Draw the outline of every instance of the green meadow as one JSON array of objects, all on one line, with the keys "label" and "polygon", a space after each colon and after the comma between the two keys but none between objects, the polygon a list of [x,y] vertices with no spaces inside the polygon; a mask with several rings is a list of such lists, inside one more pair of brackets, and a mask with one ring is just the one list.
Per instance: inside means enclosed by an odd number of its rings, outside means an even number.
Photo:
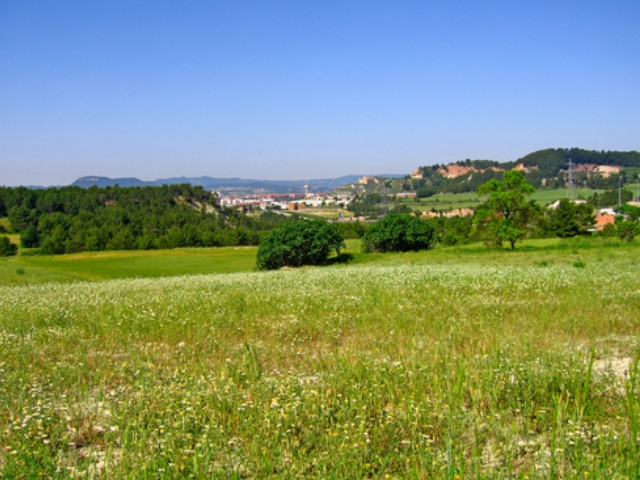
[{"label": "green meadow", "polygon": [[254,269],[257,247],[224,247],[220,248],[192,248],[168,250],[132,251],[112,251],[51,256],[25,255],[0,259],[0,285],[39,283],[53,281],[92,281],[125,278],[159,277],[180,275],[197,274],[226,273],[248,271]]},{"label": "green meadow", "polygon": [[489,250],[478,244],[391,255],[361,254],[357,241],[348,242],[349,264],[265,272],[253,271],[256,248],[193,249],[143,252],[111,252],[53,257],[21,256],[0,260],[0,478],[418,478],[637,478],[640,474],[640,405],[638,371],[640,316],[640,243],[595,239],[525,241],[515,250]]},{"label": "green meadow", "polygon": [[[435,209],[438,210],[449,210],[463,208],[476,208],[483,200],[478,195],[473,192],[455,194],[451,193],[443,194],[437,194],[430,197],[421,199],[419,204],[412,198],[402,200],[402,202],[414,210],[422,211]],[[540,205],[545,206],[558,200],[567,197],[567,190],[559,189],[545,190],[541,189],[530,195],[530,198],[537,201]],[[598,190],[583,188],[578,188],[574,189],[574,198],[587,198],[595,193],[602,193],[602,190]]]}]

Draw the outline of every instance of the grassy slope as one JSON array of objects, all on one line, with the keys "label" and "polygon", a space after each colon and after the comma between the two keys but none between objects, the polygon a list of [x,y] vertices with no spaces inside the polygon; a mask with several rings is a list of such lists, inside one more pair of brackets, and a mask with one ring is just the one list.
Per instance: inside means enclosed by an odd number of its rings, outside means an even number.
[{"label": "grassy slope", "polygon": [[[403,199],[403,202],[411,208],[419,211],[435,209],[438,210],[445,210],[461,208],[475,208],[483,200],[474,193],[461,193],[459,194],[438,194],[427,198],[421,199],[420,204],[415,203],[414,199]],[[529,197],[544,206],[545,206],[559,199],[566,198],[568,192],[564,189],[556,189],[554,190],[539,190]],[[574,194],[577,199],[580,196],[587,198],[597,192],[600,193],[600,190],[585,189],[575,189]]]},{"label": "grassy slope", "polygon": [[[257,247],[225,247],[220,248],[182,249],[151,251],[125,251],[88,253],[54,256],[20,256],[0,259],[0,285],[22,285],[52,282],[97,281],[120,278],[141,278],[196,274],[247,272],[254,270]],[[553,239],[526,240],[517,244],[517,249],[514,253],[506,246],[502,251],[488,250],[480,243],[451,247],[439,246],[430,252],[410,252],[402,254],[361,254],[359,240],[346,240],[347,247],[344,252],[352,255],[351,264],[378,263],[387,265],[426,262],[440,264],[449,262],[495,264],[505,263],[532,264],[529,254],[535,254],[536,259],[550,263],[572,263],[583,259],[590,262],[600,260],[603,256],[623,254],[628,249],[617,240],[609,238],[584,239],[578,238],[569,240]],[[23,269],[23,274],[18,273],[17,269]]]},{"label": "grassy slope", "polygon": [[311,207],[304,211],[303,214],[307,214],[322,218],[331,219],[338,219],[341,212],[344,218],[349,218],[353,216],[353,213],[343,208],[317,207]]},{"label": "grassy slope", "polygon": [[[106,478],[268,478],[508,478],[634,478],[638,472],[638,396],[624,393],[639,386],[633,381],[640,328],[639,244],[547,240],[527,243],[517,251],[487,251],[476,245],[400,255],[354,255],[355,265],[219,275],[0,288],[0,433],[0,476],[61,478],[99,472]],[[85,258],[66,257],[65,262],[91,261]]]},{"label": "grassy slope", "polygon": [[[86,253],[55,256],[19,256],[0,260],[0,284],[29,284],[53,281],[104,280],[117,278],[154,277],[193,274],[224,273],[250,271],[255,265],[256,247],[225,247],[220,248],[184,249],[152,251],[129,251]],[[24,274],[16,273],[19,268],[24,269]]]}]

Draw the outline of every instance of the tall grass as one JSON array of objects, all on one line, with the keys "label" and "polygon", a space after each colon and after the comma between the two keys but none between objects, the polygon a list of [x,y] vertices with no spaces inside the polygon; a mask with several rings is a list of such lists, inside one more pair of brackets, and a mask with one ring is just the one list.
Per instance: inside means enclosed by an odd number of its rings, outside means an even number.
[{"label": "tall grass", "polygon": [[516,478],[634,478],[640,473],[637,362],[640,303],[640,274],[630,260],[639,254],[627,248],[626,254],[598,262],[586,256],[584,268],[575,268],[570,261],[547,261],[546,251],[482,260],[472,254],[433,265],[410,254],[385,263],[260,273],[247,273],[0,288],[0,475],[9,478],[191,478],[504,478],[515,474]]}]

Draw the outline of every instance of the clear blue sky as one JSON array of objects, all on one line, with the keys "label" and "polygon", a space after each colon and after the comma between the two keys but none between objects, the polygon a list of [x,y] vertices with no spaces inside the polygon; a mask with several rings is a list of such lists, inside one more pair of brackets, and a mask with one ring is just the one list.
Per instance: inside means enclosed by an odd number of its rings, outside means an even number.
[{"label": "clear blue sky", "polygon": [[180,175],[278,179],[300,179],[371,173],[407,173],[419,166],[471,158],[513,160],[542,147],[577,147],[601,150],[640,150],[640,1],[511,1],[303,1],[92,1],[0,0],[0,185],[68,184],[81,175],[132,176],[147,180]]}]

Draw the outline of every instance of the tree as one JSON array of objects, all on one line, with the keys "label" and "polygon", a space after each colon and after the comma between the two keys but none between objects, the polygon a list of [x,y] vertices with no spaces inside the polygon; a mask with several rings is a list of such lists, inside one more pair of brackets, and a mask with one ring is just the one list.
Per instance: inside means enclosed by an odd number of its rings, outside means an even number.
[{"label": "tree", "polygon": [[477,232],[485,239],[486,243],[500,247],[504,241],[508,241],[513,250],[516,242],[526,236],[536,225],[540,216],[540,209],[534,201],[528,201],[525,196],[535,192],[534,187],[528,183],[522,172],[518,170],[511,170],[504,173],[503,181],[493,179],[479,186],[477,190],[479,195],[488,195],[487,201],[478,207],[475,218]]},{"label": "tree", "polygon": [[340,249],[345,247],[344,240],[335,226],[322,220],[314,220],[310,221],[302,220],[285,224],[275,229],[265,237],[259,248],[257,256],[257,268],[261,270],[274,270],[285,266],[298,267],[304,265],[319,265],[326,262],[331,251],[335,250],[339,256]]},{"label": "tree", "polygon": [[618,188],[614,189],[606,189],[602,194],[595,193],[589,198],[589,202],[596,207],[609,207],[618,206],[621,198],[623,204],[633,199],[633,192],[625,188],[620,192]]},{"label": "tree", "polygon": [[628,242],[632,241],[635,236],[640,235],[640,225],[632,220],[624,220],[616,225],[616,230],[620,240],[624,240]]},{"label": "tree", "polygon": [[11,243],[10,239],[6,236],[0,236],[0,257],[12,256],[17,254],[17,247],[15,244]]},{"label": "tree", "polygon": [[406,205],[407,204],[399,203],[391,209],[390,214],[409,214],[412,212],[411,208]]},{"label": "tree", "polygon": [[35,210],[31,209],[24,205],[20,206],[15,206],[9,209],[8,216],[12,231],[17,232],[21,232],[27,229],[30,224],[37,224],[37,213]]},{"label": "tree", "polygon": [[549,215],[550,219],[550,230],[557,236],[561,238],[566,238],[587,233],[593,226],[595,222],[595,217],[593,213],[593,206],[586,203],[577,204],[567,199],[561,199],[556,209],[551,211]]},{"label": "tree", "polygon": [[37,229],[35,225],[30,224],[22,234],[21,237],[21,243],[22,247],[27,248],[36,248],[40,246],[41,241],[40,234]]},{"label": "tree", "polygon": [[368,228],[363,237],[362,241],[363,251],[368,252],[403,252],[412,250],[416,251],[433,248],[436,240],[436,233],[434,228],[428,223],[415,216],[402,214],[392,214],[379,221]]}]

